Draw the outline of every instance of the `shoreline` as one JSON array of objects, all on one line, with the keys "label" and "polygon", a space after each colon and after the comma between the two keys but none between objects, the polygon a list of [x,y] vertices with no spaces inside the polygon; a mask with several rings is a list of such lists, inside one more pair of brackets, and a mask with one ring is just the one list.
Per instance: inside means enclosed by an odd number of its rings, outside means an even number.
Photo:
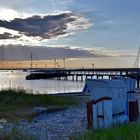
[{"label": "shoreline", "polygon": [[[70,105],[70,106],[66,108],[61,110],[57,110],[48,112],[47,111],[39,114],[33,118],[31,122],[29,122],[25,119],[23,119],[21,118],[16,124],[16,129],[20,131],[18,132],[23,132],[28,135],[30,135],[34,137],[38,140],[46,139],[49,140],[58,140],[62,139],[69,140],[70,137],[84,133],[87,129],[86,128],[86,100],[90,99],[89,98],[89,97],[84,98],[81,96],[76,96],[82,101],[79,103],[74,105]],[[8,131],[9,129],[10,128],[14,128],[14,123],[5,123],[4,129]],[[64,96],[66,95],[64,94],[63,94]]]},{"label": "shoreline", "polygon": [[46,94],[52,96],[50,95],[54,96],[52,95],[56,96],[58,95],[59,96],[71,96],[69,95],[76,96],[84,96],[84,93],[82,92],[68,92],[64,93],[60,93],[48,94]]}]

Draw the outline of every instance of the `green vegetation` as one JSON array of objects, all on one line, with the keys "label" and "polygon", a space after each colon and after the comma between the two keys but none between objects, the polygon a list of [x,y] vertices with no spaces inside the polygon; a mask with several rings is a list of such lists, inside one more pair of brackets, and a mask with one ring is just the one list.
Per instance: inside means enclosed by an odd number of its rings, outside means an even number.
[{"label": "green vegetation", "polygon": [[122,125],[118,125],[111,128],[98,130],[91,130],[79,137],[80,136],[78,136],[72,140],[140,140],[140,125],[139,123],[135,124],[137,123],[127,123],[129,124]]},{"label": "green vegetation", "polygon": [[69,96],[62,96],[44,95],[37,95],[29,94],[24,90],[20,89],[16,90],[11,89],[7,90],[0,91],[0,119],[4,118],[9,120],[10,121],[15,121],[21,118],[24,118],[31,121],[32,117],[36,115],[35,113],[31,113],[32,108],[35,107],[39,106],[40,107],[47,107],[47,109],[52,110],[63,109],[69,106],[77,103],[77,99],[73,97]]},{"label": "green vegetation", "polygon": [[17,129],[15,126],[11,131],[7,132],[2,130],[0,130],[0,140],[36,140],[36,138],[30,135],[25,133],[18,130]]}]

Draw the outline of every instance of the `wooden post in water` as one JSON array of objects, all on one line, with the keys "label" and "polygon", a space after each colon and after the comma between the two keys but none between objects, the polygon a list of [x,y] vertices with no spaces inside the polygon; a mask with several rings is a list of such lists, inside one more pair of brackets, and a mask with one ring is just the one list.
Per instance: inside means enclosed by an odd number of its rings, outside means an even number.
[{"label": "wooden post in water", "polygon": [[140,87],[139,84],[139,79],[137,79],[137,88],[139,88]]},{"label": "wooden post in water", "polygon": [[78,75],[76,75],[76,81],[78,81]]},{"label": "wooden post in water", "polygon": [[74,81],[74,74],[72,77],[72,81]]},{"label": "wooden post in water", "polygon": [[81,75],[81,83],[83,80],[83,75]]}]

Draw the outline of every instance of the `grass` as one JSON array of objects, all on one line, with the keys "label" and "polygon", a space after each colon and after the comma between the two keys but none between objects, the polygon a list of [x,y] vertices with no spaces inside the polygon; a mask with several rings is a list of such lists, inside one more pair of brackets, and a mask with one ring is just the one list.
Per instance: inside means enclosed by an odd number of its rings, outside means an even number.
[{"label": "grass", "polygon": [[119,125],[115,126],[111,128],[98,130],[90,130],[84,134],[80,136],[78,136],[72,139],[73,140],[140,140],[140,124],[138,123],[127,123],[129,124]]},{"label": "grass", "polygon": [[36,140],[36,138],[35,137],[24,132],[22,132],[15,127],[13,127],[11,131],[7,132],[9,131],[0,130],[0,140]]},{"label": "grass", "polygon": [[35,114],[31,114],[31,110],[32,108],[37,106],[42,107],[46,107],[49,109],[55,110],[56,109],[65,108],[71,105],[73,105],[77,103],[77,99],[73,97],[67,96],[62,96],[44,95],[37,95],[29,94],[24,90],[20,89],[16,90],[11,89],[7,90],[0,91],[0,119],[4,118],[10,121],[15,121],[21,118],[24,118],[30,121]]}]

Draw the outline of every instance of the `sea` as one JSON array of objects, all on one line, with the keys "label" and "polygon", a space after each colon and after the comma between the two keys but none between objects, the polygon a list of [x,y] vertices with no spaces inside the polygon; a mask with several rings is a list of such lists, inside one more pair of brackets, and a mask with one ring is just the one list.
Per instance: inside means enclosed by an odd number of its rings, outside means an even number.
[{"label": "sea", "polygon": [[26,78],[25,77],[30,73],[20,70],[0,70],[0,90],[9,89],[23,89],[30,93],[37,94],[49,94],[66,93],[77,92],[81,92],[84,86],[84,81],[73,81],[69,79],[70,80],[63,80],[49,79],[31,80],[26,80]]}]

